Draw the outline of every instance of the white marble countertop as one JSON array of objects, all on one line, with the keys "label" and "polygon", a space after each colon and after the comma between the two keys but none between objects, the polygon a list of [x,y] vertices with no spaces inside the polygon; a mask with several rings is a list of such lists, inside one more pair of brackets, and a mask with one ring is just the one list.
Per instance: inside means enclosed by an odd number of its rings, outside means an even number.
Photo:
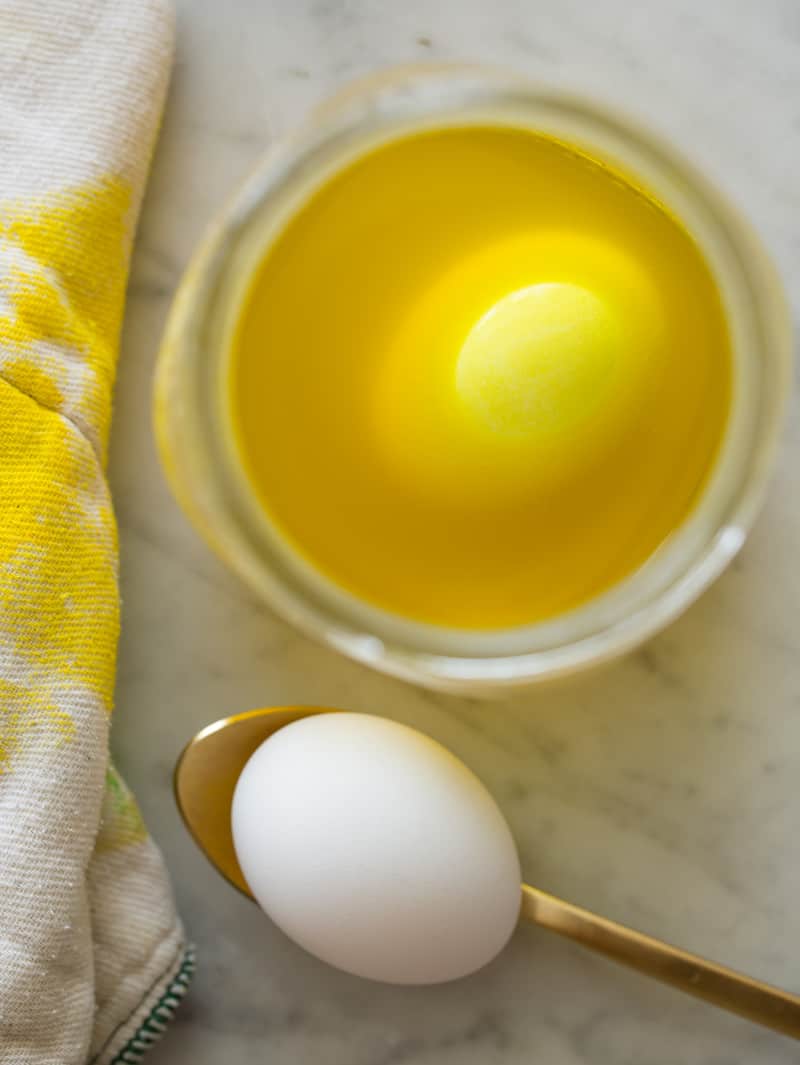
[{"label": "white marble countertop", "polygon": [[162,325],[175,284],[207,220],[268,142],[336,84],[384,64],[418,58],[470,58],[502,63],[626,106],[689,150],[751,216],[779,261],[798,315],[800,304],[800,8],[796,1],[573,0],[181,0],[177,67],[134,260],[117,398],[111,474],[121,529],[124,617],[113,747],[171,868],[182,914],[200,953],[197,981],[151,1065],[456,1065],[787,1065],[798,1060],[798,1046],[608,964],[544,932],[522,927],[502,957],[474,978],[431,990],[375,986],[334,972],[296,949],[207,865],[182,828],[171,796],[171,766],[184,741],[203,724],[230,712],[281,702],[322,702],[381,712],[421,728],[452,748],[488,783],[513,825],[529,880],[577,902],[777,983],[800,989],[800,463],[800,419],[792,417],[782,460],[761,521],[735,566],[686,616],[638,654],[605,671],[494,705],[428,694],[369,673],[300,637],[273,618],[216,562],[172,501],[157,465],[150,425],[151,375]]}]

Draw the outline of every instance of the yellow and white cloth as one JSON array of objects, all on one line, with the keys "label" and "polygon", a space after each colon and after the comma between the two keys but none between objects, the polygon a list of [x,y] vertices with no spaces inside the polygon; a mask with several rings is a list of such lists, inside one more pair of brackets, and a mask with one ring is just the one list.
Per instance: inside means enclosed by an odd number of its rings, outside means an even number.
[{"label": "yellow and white cloth", "polygon": [[114,373],[132,235],[168,80],[173,34],[171,14],[160,0],[0,0],[0,1062],[9,1065],[133,1062],[157,1036],[185,986],[191,964],[160,856],[145,832],[132,797],[108,763],[108,739],[119,617],[116,528],[104,471]]}]

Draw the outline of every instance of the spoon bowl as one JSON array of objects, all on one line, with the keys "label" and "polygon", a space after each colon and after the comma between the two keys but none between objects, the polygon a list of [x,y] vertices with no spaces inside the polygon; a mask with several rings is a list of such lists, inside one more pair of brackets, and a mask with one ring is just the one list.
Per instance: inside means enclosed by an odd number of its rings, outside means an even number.
[{"label": "spoon bowl", "polygon": [[[795,1039],[800,1039],[800,997],[719,965],[576,906],[529,885],[522,884],[521,917],[579,943],[589,949],[690,994]],[[255,750],[276,731],[307,716],[340,712],[333,708],[314,706],[284,706],[251,711],[224,718],[204,728],[187,745],[176,764],[174,782],[177,804],[188,829],[210,862],[238,890],[253,900],[235,852],[231,822],[231,804],[239,776]]]},{"label": "spoon bowl", "polygon": [[174,773],[174,792],[179,811],[194,840],[212,864],[232,885],[249,898],[253,897],[242,873],[234,846],[231,825],[231,806],[236,783],[246,763],[257,748],[277,730],[301,718],[336,711],[332,708],[308,706],[280,706],[240,713],[217,721],[198,732],[184,749],[177,762]]}]

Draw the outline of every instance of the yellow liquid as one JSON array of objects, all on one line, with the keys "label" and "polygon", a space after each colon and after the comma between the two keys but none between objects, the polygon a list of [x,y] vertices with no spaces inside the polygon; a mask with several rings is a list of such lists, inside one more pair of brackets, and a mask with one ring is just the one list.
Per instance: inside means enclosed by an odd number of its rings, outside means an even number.
[{"label": "yellow liquid", "polygon": [[474,630],[536,622],[574,608],[623,579],[641,566],[687,516],[708,476],[723,437],[731,399],[732,354],[720,297],[702,254],[685,229],[632,181],[551,138],[520,130],[470,127],[427,132],[394,141],[361,158],[315,193],[272,244],[251,283],[231,348],[229,409],[235,441],[253,488],[273,523],[298,552],[337,584],[376,606],[421,621]]}]

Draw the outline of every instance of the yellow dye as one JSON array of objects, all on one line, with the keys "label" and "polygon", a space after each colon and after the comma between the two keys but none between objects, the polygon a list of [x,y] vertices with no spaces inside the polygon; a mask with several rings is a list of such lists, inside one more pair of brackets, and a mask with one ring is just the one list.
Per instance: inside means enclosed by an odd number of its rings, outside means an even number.
[{"label": "yellow dye", "polygon": [[92,449],[67,420],[43,408],[0,378],[0,431],[5,445],[0,450],[0,635],[51,684],[56,675],[86,684],[101,695],[110,709],[113,688],[114,656],[118,626],[118,596],[116,580],[116,534],[112,508]]},{"label": "yellow dye", "polygon": [[64,396],[57,382],[63,377],[63,368],[57,364],[43,366],[42,361],[27,357],[13,358],[3,364],[1,372],[4,379],[29,397],[36,398],[37,403],[46,409],[58,411],[64,403]]},{"label": "yellow dye", "polygon": [[[67,358],[79,359],[88,370],[87,385],[73,414],[91,425],[100,441],[104,459],[109,426],[118,337],[124,303],[130,230],[131,193],[128,183],[111,177],[99,183],[53,195],[39,202],[0,206],[0,240],[22,251],[26,265],[17,265],[0,277],[0,294],[11,309],[0,314],[0,347],[15,352],[33,352],[44,343],[63,347]],[[0,367],[0,374],[47,407],[52,405],[52,387],[62,379],[65,371],[55,358],[37,353],[34,359]],[[42,374],[32,381],[28,368],[34,363],[51,378],[41,393]]]},{"label": "yellow dye", "polygon": [[[124,183],[111,180],[30,203],[0,205],[0,252],[13,266],[0,275],[0,628],[0,643],[31,683],[13,695],[0,688],[0,761],[9,760],[23,731],[42,726],[55,728],[63,738],[70,734],[63,715],[42,695],[72,682],[98,695],[109,710],[112,700],[118,613],[116,528],[102,468],[109,419],[115,355],[123,303],[128,243],[129,188]],[[77,382],[67,395],[67,380],[77,367]]]},{"label": "yellow dye", "polygon": [[42,732],[57,743],[67,742],[74,737],[75,727],[70,714],[60,710],[40,694],[26,689],[19,685],[0,678],[0,776],[4,773],[10,764],[12,758],[24,744],[27,738],[34,732]]},{"label": "yellow dye", "polygon": [[732,352],[720,296],[701,251],[682,225],[631,179],[548,137],[506,128],[453,128],[398,139],[364,156],[314,194],[272,243],[252,281],[230,351],[230,427],[253,489],[272,522],[297,551],[338,585],[379,607],[418,620],[455,627],[490,629],[538,621],[575,608],[639,568],[687,516],[708,478],[724,434],[732,393]]}]

